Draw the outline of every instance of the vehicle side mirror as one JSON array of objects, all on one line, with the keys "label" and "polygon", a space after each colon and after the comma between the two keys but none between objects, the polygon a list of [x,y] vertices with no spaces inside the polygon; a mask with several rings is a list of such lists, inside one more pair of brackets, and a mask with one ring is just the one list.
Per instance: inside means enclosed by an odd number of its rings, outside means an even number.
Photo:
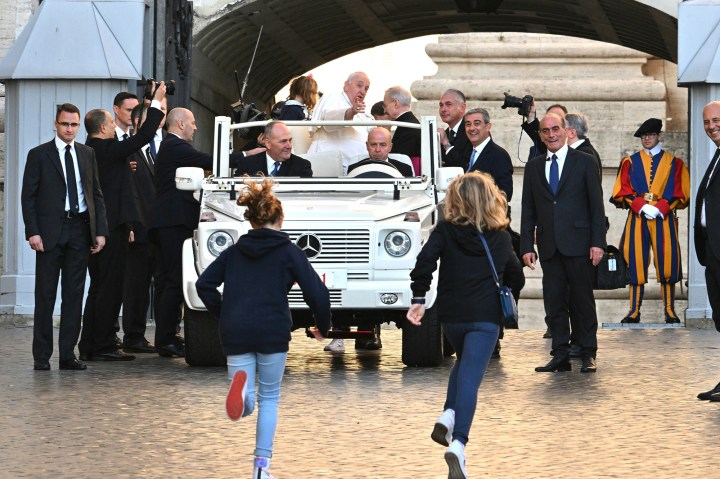
[{"label": "vehicle side mirror", "polygon": [[450,183],[456,178],[464,173],[463,169],[459,167],[441,167],[436,170],[436,186],[439,192],[443,192],[447,190]]},{"label": "vehicle side mirror", "polygon": [[194,167],[181,167],[176,169],[175,183],[178,190],[189,191],[198,191],[202,189],[202,183],[204,179],[204,172],[202,168]]}]

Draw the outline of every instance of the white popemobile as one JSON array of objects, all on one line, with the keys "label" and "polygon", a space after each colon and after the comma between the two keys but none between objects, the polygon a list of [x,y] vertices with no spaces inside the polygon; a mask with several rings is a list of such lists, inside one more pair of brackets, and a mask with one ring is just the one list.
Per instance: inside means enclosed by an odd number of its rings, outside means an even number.
[{"label": "white popemobile", "polygon": [[[327,125],[348,125],[365,127],[391,125],[420,129],[422,138],[421,175],[408,178],[358,167],[348,177],[339,151],[300,155],[312,162],[314,178],[277,177],[274,192],[282,202],[284,213],[283,231],[304,251],[330,291],[334,327],[352,330],[331,332],[331,337],[368,337],[376,326],[393,321],[402,331],[402,362],[409,366],[436,366],[442,360],[444,343],[434,304],[436,297],[436,279],[426,297],[427,312],[420,327],[411,326],[405,319],[412,295],[409,276],[417,255],[441,216],[438,206],[450,181],[463,172],[461,168],[441,168],[435,117],[422,117],[420,124],[393,122],[345,122],[341,121],[285,122],[290,128]],[[252,227],[243,217],[244,208],[235,204],[238,193],[243,187],[243,179],[230,176],[229,159],[232,129],[263,127],[266,121],[231,125],[229,117],[217,117],[215,128],[214,172],[207,179],[200,168],[179,168],[175,176],[178,189],[195,191],[201,203],[201,214],[198,228],[183,247],[184,330],[187,363],[192,366],[225,365],[225,359],[220,346],[216,318],[206,311],[195,290],[197,276],[225,249],[231,246]],[[303,301],[301,292],[295,285],[288,294],[294,329],[308,328],[314,324],[309,310]],[[445,344],[447,354],[453,354]]]}]

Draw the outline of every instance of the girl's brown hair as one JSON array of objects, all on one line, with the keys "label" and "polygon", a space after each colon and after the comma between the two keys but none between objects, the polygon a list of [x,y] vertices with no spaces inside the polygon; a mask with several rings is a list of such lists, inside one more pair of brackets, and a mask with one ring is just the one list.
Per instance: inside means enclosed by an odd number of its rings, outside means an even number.
[{"label": "girl's brown hair", "polygon": [[299,76],[291,81],[288,99],[294,100],[296,96],[300,96],[304,105],[306,106],[308,110],[312,110],[317,103],[318,93],[318,86],[316,81],[310,76]]},{"label": "girl's brown hair", "polygon": [[505,228],[510,224],[507,215],[507,200],[505,194],[498,188],[490,174],[474,171],[456,178],[450,185],[446,193],[445,202],[445,220],[456,225],[473,225],[481,232],[488,230],[500,230]]},{"label": "girl's brown hair", "polygon": [[274,183],[271,179],[265,178],[260,182],[252,181],[245,179],[243,181],[246,187],[241,191],[236,204],[247,207],[244,213],[245,219],[249,221],[253,227],[261,227],[268,224],[273,224],[284,218],[281,202],[272,192],[272,187]]}]

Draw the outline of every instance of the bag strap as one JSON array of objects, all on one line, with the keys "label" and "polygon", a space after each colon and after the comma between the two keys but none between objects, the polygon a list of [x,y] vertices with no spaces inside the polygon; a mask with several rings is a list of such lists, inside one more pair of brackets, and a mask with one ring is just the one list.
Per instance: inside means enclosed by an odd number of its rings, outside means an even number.
[{"label": "bag strap", "polygon": [[486,241],[482,233],[479,233],[479,237],[482,242],[487,255],[489,262],[493,275],[494,280],[498,289],[500,289],[500,285],[493,259]]}]

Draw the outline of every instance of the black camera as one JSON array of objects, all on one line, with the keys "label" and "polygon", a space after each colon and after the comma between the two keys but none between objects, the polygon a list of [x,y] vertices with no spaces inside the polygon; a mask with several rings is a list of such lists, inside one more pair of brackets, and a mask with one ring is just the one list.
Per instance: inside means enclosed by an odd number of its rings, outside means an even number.
[{"label": "black camera", "polygon": [[[233,112],[232,117],[234,123],[242,123],[259,121],[263,121],[267,120],[267,115],[256,107],[254,103],[246,104],[239,100],[231,105]],[[237,131],[239,136],[244,139],[250,140],[254,140],[264,131],[264,127],[260,126],[251,127],[239,128]]]},{"label": "black camera", "polygon": [[[152,100],[154,96],[156,89],[153,87],[161,82],[151,78],[146,80],[146,84],[144,96],[147,100]],[[166,87],[166,95],[174,95],[175,91],[175,80],[165,81]]]},{"label": "black camera", "polygon": [[510,95],[506,92],[504,92],[505,98],[501,109],[512,108],[518,108],[518,114],[524,117],[528,116],[530,112],[530,108],[533,102],[533,97],[529,95],[525,95],[524,97],[520,98]]}]

